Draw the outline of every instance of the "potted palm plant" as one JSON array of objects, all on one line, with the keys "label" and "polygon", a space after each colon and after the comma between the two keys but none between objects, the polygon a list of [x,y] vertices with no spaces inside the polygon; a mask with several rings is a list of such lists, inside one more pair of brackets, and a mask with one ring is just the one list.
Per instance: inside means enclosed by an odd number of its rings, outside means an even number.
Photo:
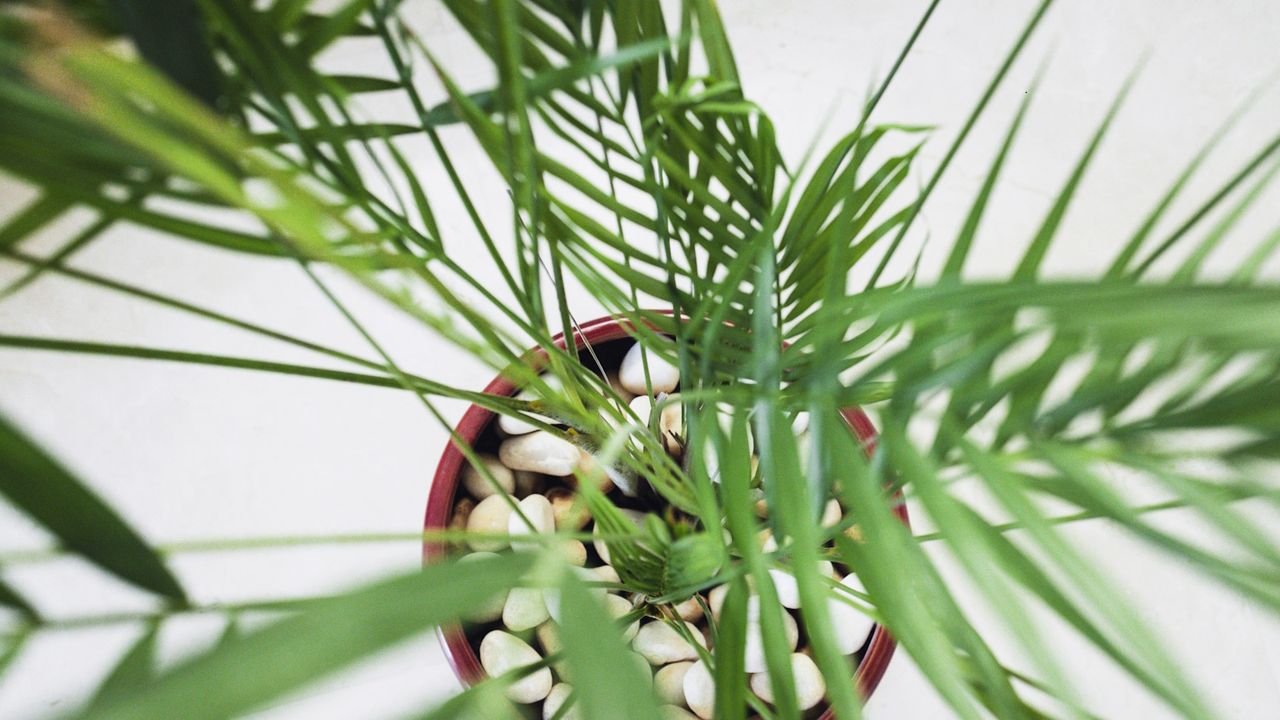
[{"label": "potted palm plant", "polygon": [[[239,715],[435,626],[466,689],[424,717],[659,718],[857,718],[898,645],[958,717],[1090,716],[1077,691],[1082,675],[1045,644],[1036,614],[1047,610],[1180,716],[1211,717],[1211,711],[1132,605],[1058,529],[1065,522],[1102,517],[1272,612],[1280,611],[1280,548],[1266,524],[1275,520],[1280,290],[1263,274],[1280,234],[1252,244],[1227,276],[1204,272],[1204,262],[1271,182],[1280,140],[1271,140],[1182,219],[1169,216],[1212,143],[1200,152],[1128,239],[1095,243],[1111,260],[1098,275],[1064,281],[1041,272],[1064,215],[1116,110],[1106,116],[1008,277],[975,279],[964,272],[1032,93],[1016,115],[936,273],[919,272],[920,213],[1052,4],[1041,2],[921,186],[908,181],[928,129],[881,121],[876,107],[938,6],[932,2],[857,119],[834,145],[784,158],[767,115],[745,95],[728,35],[712,0],[661,3],[560,0],[446,0],[447,9],[494,66],[491,87],[462,88],[429,38],[413,32],[394,0],[351,0],[326,13],[292,0],[264,3],[189,1],[5,5],[0,11],[0,167],[37,192],[0,227],[0,255],[25,269],[2,291],[9,296],[48,273],[64,276],[316,353],[330,365],[312,365],[44,336],[0,334],[0,347],[195,363],[400,389],[451,432],[430,489],[425,526],[400,538],[423,542],[424,568],[334,596],[227,608],[194,598],[160,551],[19,427],[0,420],[0,494],[59,540],[49,555],[74,554],[163,601],[155,612],[92,619],[149,627],[78,714],[95,718],[221,718]],[[367,346],[365,354],[343,351],[64,262],[116,222],[300,267]],[[332,288],[326,266],[499,374],[487,388],[460,388],[406,367]],[[268,622],[233,628],[216,645],[167,667],[155,666],[156,626],[182,613],[266,614]],[[1021,646],[1023,665],[1015,669],[978,630],[925,548],[944,546]],[[42,632],[65,626],[0,578],[0,602],[11,608],[0,671]],[[498,218],[481,209],[449,150],[463,133],[483,150],[509,201]],[[21,243],[81,206],[99,218],[50,255],[31,255]],[[378,48],[378,71],[334,72],[324,54],[342,41]],[[1216,542],[1180,536],[1149,520],[1148,512],[1182,507],[1213,528]],[[1110,480],[1117,471],[1139,477],[1160,497],[1139,502]],[[444,398],[470,406],[455,426],[437,402]],[[371,116],[363,101],[374,94],[396,98]]]}]

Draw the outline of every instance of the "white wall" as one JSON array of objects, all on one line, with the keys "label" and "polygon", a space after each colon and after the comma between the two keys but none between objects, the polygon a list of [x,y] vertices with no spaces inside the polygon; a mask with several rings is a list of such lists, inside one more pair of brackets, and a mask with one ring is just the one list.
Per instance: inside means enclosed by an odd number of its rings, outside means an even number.
[{"label": "white wall", "polygon": [[[443,433],[414,401],[393,391],[227,370],[8,350],[0,351],[0,407],[40,438],[155,541],[243,536],[416,531]],[[1048,70],[977,250],[976,272],[993,273],[1010,267],[1123,79],[1148,50],[1149,58],[1066,223],[1048,267],[1064,275],[1097,268],[1221,120],[1280,65],[1280,5],[1268,0],[1079,0],[1059,2],[927,211],[927,226],[946,247],[1009,118],[1041,60]],[[773,116],[785,153],[796,160],[823,126],[828,139],[847,128],[870,82],[888,67],[925,3],[888,0],[725,1],[721,4],[749,93]],[[1225,718],[1274,716],[1280,697],[1280,622],[1100,524],[1086,524],[1073,532],[1157,626]],[[357,353],[360,342],[296,268],[178,243],[142,229],[120,226],[76,256],[74,265],[174,294]],[[879,120],[941,125],[922,163],[934,165],[1016,34],[1032,3],[1010,0],[945,1],[881,107]],[[0,332],[70,337],[311,362],[315,359],[238,333],[52,277],[0,304]],[[412,543],[181,557],[174,566],[201,602],[231,602],[332,590],[419,562]],[[395,717],[457,688],[432,637],[425,637],[263,712],[270,718]],[[0,717],[31,717],[73,707],[137,630],[114,627],[48,634],[31,644],[0,688]],[[344,296],[400,362],[417,371],[463,386],[479,387],[491,374],[386,307],[337,280]],[[70,562],[12,565],[4,574],[56,616],[145,606],[133,593]],[[1081,643],[1047,625],[1091,708],[1107,717],[1161,717],[1165,712]],[[1198,198],[1279,128],[1280,93],[1267,93],[1190,187]],[[948,715],[905,656],[898,657],[869,706],[870,717],[936,718]],[[470,87],[481,87],[490,73],[433,1],[409,3],[419,30]],[[200,618],[171,623],[164,631],[166,657],[175,658],[219,632],[217,622]],[[30,548],[43,540],[22,518],[0,511],[0,550]],[[459,143],[456,157],[466,176],[483,184],[492,178],[474,147]],[[1277,221],[1273,202],[1240,228],[1245,247]],[[371,60],[366,48],[355,47],[329,58],[337,66],[360,69]],[[11,182],[1,181],[0,217],[29,197]],[[465,247],[465,219],[452,207],[441,218],[446,231]],[[501,192],[490,183],[481,209],[500,213]],[[23,249],[47,253],[60,233],[48,233]],[[1198,528],[1172,514],[1160,520],[1195,532]],[[580,318],[594,314],[583,300]]]}]

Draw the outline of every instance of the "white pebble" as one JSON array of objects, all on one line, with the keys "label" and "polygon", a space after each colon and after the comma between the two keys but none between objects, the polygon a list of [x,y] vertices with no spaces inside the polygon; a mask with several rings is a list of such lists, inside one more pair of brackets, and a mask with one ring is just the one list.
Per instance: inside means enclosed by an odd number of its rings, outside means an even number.
[{"label": "white pebble", "polygon": [[[861,647],[874,626],[874,622],[864,613],[837,597],[829,599],[829,609],[834,639],[841,654],[848,655],[853,653]],[[856,575],[850,574],[841,581],[841,585],[860,591],[864,590]]]},{"label": "white pebble", "polygon": [[675,705],[663,705],[659,707],[661,716],[661,720],[697,720],[697,717],[683,708]]},{"label": "white pebble", "polygon": [[[708,595],[708,606],[714,619],[718,621],[725,600],[730,587],[729,583],[725,583],[717,586],[711,589]],[[745,578],[747,584],[749,601],[749,612],[753,608],[758,608],[758,600],[755,600],[755,582],[753,577],[749,575]]]},{"label": "white pebble", "polygon": [[635,395],[634,393],[622,386],[616,370],[607,371],[605,378],[608,384],[624,403],[629,403]]},{"label": "white pebble", "polygon": [[559,546],[563,555],[570,564],[579,567],[585,566],[587,555],[585,545],[580,541],[571,539],[565,541]]},{"label": "white pebble", "polygon": [[671,392],[677,387],[680,378],[679,369],[653,351],[643,351],[643,346],[637,343],[624,356],[618,372],[619,382],[624,388],[638,395],[648,394],[650,390],[646,385],[645,365],[647,364],[652,393]]},{"label": "white pebble", "polygon": [[829,528],[838,525],[843,517],[843,511],[838,501],[833,499],[828,501],[824,508],[820,522],[822,528]]},{"label": "white pebble", "polygon": [[[752,597],[749,603],[744,658],[744,669],[750,673],[761,672],[766,668],[766,662],[762,627],[759,617],[759,605],[757,597]],[[782,615],[783,628],[788,650],[795,650],[797,646],[799,637],[798,625],[792,615],[784,611]]]},{"label": "white pebble", "polygon": [[[658,666],[684,660],[693,660],[699,658],[697,649],[672,627],[663,621],[652,621],[641,627],[633,642],[634,649],[639,653],[652,665]],[[690,622],[684,624],[697,643],[705,649],[705,641],[700,630]]]},{"label": "white pebble", "polygon": [[[609,615],[616,620],[625,616],[633,610],[633,605],[627,599],[615,594],[609,594],[604,597],[604,604]],[[640,628],[639,618],[629,624],[623,632],[623,637],[626,642],[632,641],[636,636]]]},{"label": "white pebble", "polygon": [[[792,609],[800,608],[800,600],[798,586],[796,579],[790,572],[778,569],[770,569],[769,573],[775,586],[779,602],[785,607]],[[831,562],[823,560],[817,562],[817,568],[820,575],[825,576],[832,576],[834,570]],[[763,542],[762,551],[767,553],[775,551],[777,547],[776,540],[771,536]]]},{"label": "white pebble", "polygon": [[545,656],[553,655],[560,652],[562,646],[560,640],[558,626],[552,621],[547,621],[537,627],[535,634]]},{"label": "white pebble", "polygon": [[686,671],[683,682],[683,687],[686,704],[696,715],[704,720],[711,720],[714,715],[715,693],[715,686],[712,676],[704,662],[699,660]]},{"label": "white pebble", "polygon": [[660,411],[659,422],[659,432],[668,452],[675,453],[682,449],[683,445],[687,438],[683,405],[679,400],[679,394],[673,394],[664,399],[665,404]]},{"label": "white pebble", "polygon": [[[474,623],[486,623],[496,621],[502,617],[509,593],[503,592],[471,611],[464,619]],[[486,558],[497,558],[498,554],[491,552],[473,552],[463,557],[459,562],[470,562]]]},{"label": "white pebble", "polygon": [[621,580],[617,572],[612,566],[606,565],[603,565],[587,569],[590,575],[587,579],[599,583],[603,583],[620,584]]},{"label": "white pebble", "polygon": [[[492,495],[479,502],[469,516],[466,528],[468,532],[494,534],[504,534],[508,532],[509,519],[512,514],[509,497],[500,495]],[[474,550],[493,551],[507,547],[508,541],[501,539],[469,539],[468,543]]]},{"label": "white pebble", "polygon": [[[792,670],[799,709],[806,710],[818,704],[825,695],[826,686],[820,671],[812,659],[802,653],[793,653],[791,657]],[[750,685],[753,692],[767,703],[774,704],[773,690],[767,670],[751,676]]]},{"label": "white pebble", "polygon": [[545,495],[552,505],[556,528],[560,530],[577,530],[582,528],[590,518],[590,514],[584,503],[578,502],[577,498],[573,491],[563,487],[556,487],[548,490]]},{"label": "white pebble", "polygon": [[658,670],[654,677],[655,692],[660,700],[664,703],[672,705],[683,705],[685,701],[683,685],[686,672],[693,666],[694,662],[684,661],[670,664]]},{"label": "white pebble", "polygon": [[[520,435],[533,432],[539,428],[519,418],[506,415],[499,415],[498,424],[503,433],[510,436]],[[562,381],[556,376],[544,374],[541,378],[552,392],[557,392],[563,389]],[[528,390],[525,390],[516,395],[516,399],[525,401],[538,400],[539,396]],[[558,420],[534,413],[524,413],[526,415],[551,425],[557,424]]]},{"label": "white pebble", "polygon": [[638,417],[640,424],[645,425],[647,428],[656,401],[652,397],[644,395],[638,395],[629,401],[629,407],[634,414]]},{"label": "white pebble", "polygon": [[[541,657],[538,652],[522,640],[504,631],[495,630],[487,634],[481,642],[480,651],[481,665],[491,677],[497,677],[516,669],[531,665],[540,661]],[[507,689],[507,696],[514,702],[527,704],[537,702],[543,699],[549,694],[552,684],[552,674],[550,668],[542,667],[510,685]]]},{"label": "white pebble", "polygon": [[721,610],[730,585],[726,583],[712,588],[708,596],[708,605],[715,620],[719,620]]},{"label": "white pebble", "polygon": [[[465,488],[475,499],[480,500],[495,494],[494,486],[486,479],[482,473],[468,462],[462,470],[462,480]],[[512,471],[502,464],[497,457],[483,455],[478,458],[484,467],[505,493],[510,494],[515,490],[515,479]]]},{"label": "white pebble", "polygon": [[[539,429],[538,426],[531,424],[520,418],[507,415],[499,415],[498,421],[498,425],[501,431],[508,436],[516,436],[531,433]],[[532,414],[530,416],[547,422],[552,425],[555,422],[540,415]],[[531,399],[527,397],[521,397],[518,399]]]},{"label": "white pebble", "polygon": [[702,605],[699,602],[699,596],[696,595],[684,601],[675,605],[674,609],[679,617],[683,620],[695,623],[702,619],[704,612]]},{"label": "white pebble", "polygon": [[[677,394],[672,394],[660,399],[662,404],[659,414],[657,432],[668,452],[674,453],[680,450],[686,434],[682,405]],[[646,396],[637,396],[630,403],[630,408],[638,416],[640,423],[649,428],[653,410],[659,400]]]},{"label": "white pebble", "polygon": [[[800,600],[797,582],[792,574],[784,570],[770,569],[769,572],[775,586],[779,601],[783,606],[792,609],[800,608]],[[818,561],[817,566],[819,574],[825,576],[830,576],[833,571],[832,563],[828,561]]]},{"label": "white pebble", "polygon": [[[558,588],[550,587],[544,590],[544,601],[550,617],[560,623],[560,593]],[[574,567],[573,570],[578,573],[579,578],[586,582],[593,582],[599,579],[586,568]],[[588,591],[602,601],[608,592],[603,588],[597,587],[587,587]]]},{"label": "white pebble", "polygon": [[528,471],[563,477],[571,475],[580,460],[580,451],[574,444],[544,431],[508,438],[499,447],[499,457],[502,463],[511,469]]},{"label": "white pebble", "polygon": [[[612,564],[607,545],[604,540],[597,538],[600,534],[600,528],[598,522],[593,528],[593,535],[598,536],[593,541],[593,545],[602,560],[607,564]],[[644,523],[644,513],[637,511],[624,508],[618,510],[638,529],[643,529]]]},{"label": "white pebble", "polygon": [[[541,428],[519,417],[508,415],[498,415],[498,428],[507,436],[519,436],[537,431]],[[536,413],[524,413],[523,415],[550,425],[555,425],[559,421]],[[537,399],[532,394],[522,393],[516,397],[521,400],[530,400]]]},{"label": "white pebble", "polygon": [[[559,683],[552,688],[545,701],[543,708],[543,720],[552,720],[557,714],[573,692],[573,688],[565,683]],[[574,705],[559,716],[559,720],[580,720],[581,716],[578,706]]]},{"label": "white pebble", "polygon": [[514,632],[521,632],[535,627],[545,622],[549,616],[543,597],[543,591],[538,588],[513,588],[509,594],[502,615],[503,624],[510,630]]},{"label": "white pebble", "polygon": [[508,533],[513,536],[537,533],[551,533],[555,531],[555,520],[552,506],[544,495],[534,494],[519,501],[518,506],[520,513],[512,512],[508,519]]},{"label": "white pebble", "polygon": [[[710,432],[704,436],[703,461],[707,474],[713,483],[721,483],[720,464],[716,446],[709,438]],[[717,403],[715,407],[715,417],[726,437],[729,437],[732,431],[733,418],[736,411],[734,407],[725,403]],[[754,436],[748,433],[748,446],[752,455],[751,462],[752,474],[754,478],[758,465],[758,459],[755,455]]]}]

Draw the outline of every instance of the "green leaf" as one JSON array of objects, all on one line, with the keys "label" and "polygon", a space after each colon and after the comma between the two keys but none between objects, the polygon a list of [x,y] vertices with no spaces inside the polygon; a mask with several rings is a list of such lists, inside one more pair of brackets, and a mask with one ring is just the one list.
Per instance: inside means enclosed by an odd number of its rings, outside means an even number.
[{"label": "green leaf", "polygon": [[148,624],[143,633],[114,667],[95,692],[87,707],[87,712],[127,697],[130,693],[142,690],[154,677],[157,671],[155,655],[159,624],[154,622]]},{"label": "green leaf", "polygon": [[1084,153],[1080,157],[1067,181],[1056,197],[1054,202],[1013,274],[1015,280],[1025,279],[1036,275],[1049,248],[1051,242],[1090,163],[1130,89],[1136,76],[1136,71],[1127,79],[1106,113],[1103,120],[1092,137]]},{"label": "green leaf", "polygon": [[8,607],[16,611],[29,620],[38,620],[39,615],[35,608],[20,594],[0,578],[0,604]]},{"label": "green leaf", "polygon": [[154,550],[113,510],[0,414],[0,495],[49,531],[67,548],[121,579],[180,603],[187,602],[182,588]]},{"label": "green leaf", "polygon": [[560,585],[563,623],[559,626],[564,660],[577,694],[579,708],[586,720],[656,720],[660,717],[655,698],[644,675],[649,671],[636,665],[645,661],[627,647],[602,604],[572,572],[563,572]]},{"label": "green leaf", "polygon": [[455,619],[517,581],[532,564],[531,555],[511,554],[469,562],[464,566],[447,563],[429,566],[421,571],[383,581],[335,598],[319,601],[301,613],[257,631],[231,638],[211,651],[183,663],[155,679],[145,689],[87,712],[82,717],[98,720],[168,720],[177,716],[194,720],[213,720],[242,715],[281,695],[304,686],[377,651],[386,649],[431,627]]},{"label": "green leaf", "polygon": [[748,618],[748,589],[746,581],[739,577],[732,581],[721,608],[720,617],[716,625],[714,678],[716,687],[715,704],[715,720],[745,720],[747,691],[746,673],[743,668]]},{"label": "green leaf", "polygon": [[66,198],[56,194],[45,193],[20,212],[9,217],[0,229],[0,249],[11,248],[65,212],[73,203]]},{"label": "green leaf", "polygon": [[971,249],[983,216],[1002,169],[1034,94],[1034,87],[1025,94],[1002,144],[985,175],[982,186],[974,201],[954,244],[942,271],[942,278],[958,278]]}]

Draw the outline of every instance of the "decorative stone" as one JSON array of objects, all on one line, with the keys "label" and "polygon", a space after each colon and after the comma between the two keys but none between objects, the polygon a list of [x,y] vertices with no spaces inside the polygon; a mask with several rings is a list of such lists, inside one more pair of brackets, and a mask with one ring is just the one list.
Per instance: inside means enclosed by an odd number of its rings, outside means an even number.
[{"label": "decorative stone", "polygon": [[660,410],[658,426],[660,435],[668,452],[677,453],[682,450],[687,437],[684,415],[684,409],[678,394],[672,394],[663,399],[663,406]]},{"label": "decorative stone", "polygon": [[562,477],[571,475],[581,459],[579,448],[568,441],[544,431],[540,431],[510,438],[502,442],[499,448],[499,458],[504,465],[513,470],[521,470]]},{"label": "decorative stone", "polygon": [[623,386],[620,381],[617,370],[606,372],[605,378],[608,384],[624,403],[629,403],[636,395]]},{"label": "decorative stone", "polygon": [[692,665],[686,672],[684,676],[683,687],[686,704],[701,720],[710,720],[714,717],[715,687],[712,675],[704,662],[700,660]]},{"label": "decorative stone", "polygon": [[630,409],[635,413],[641,423],[649,428],[652,417],[652,413],[656,406],[660,405],[657,432],[668,452],[675,453],[681,450],[687,434],[685,429],[683,406],[679,400],[679,394],[672,394],[664,397],[656,398],[641,395],[633,398],[629,404]]},{"label": "decorative stone", "polygon": [[597,567],[589,568],[588,571],[589,577],[585,578],[598,583],[608,583],[616,585],[622,583],[615,569],[608,565],[602,565]]},{"label": "decorative stone", "polygon": [[[584,449],[579,449],[579,458],[577,468],[579,474],[588,481],[593,482],[602,493],[607,493],[615,486],[615,478],[620,474],[608,466],[602,465],[594,455]],[[576,487],[579,479],[579,475],[573,475],[567,480]]]},{"label": "decorative stone", "polygon": [[556,487],[548,490],[545,496],[551,504],[555,521],[555,525],[558,530],[580,530],[590,519],[590,514],[585,504],[578,502],[575,493],[567,488],[561,487]]},{"label": "decorative stone", "polygon": [[[501,495],[491,495],[483,500],[473,509],[467,522],[466,530],[473,533],[504,534],[508,532],[509,519],[512,514],[509,498]],[[478,539],[468,539],[468,543],[474,550],[489,551],[500,550],[508,545],[508,541],[501,539]]]},{"label": "decorative stone", "polygon": [[[608,614],[615,619],[619,619],[625,616],[633,610],[633,605],[627,599],[615,594],[609,594],[604,597],[604,601]],[[626,642],[631,642],[636,636],[640,628],[639,620],[637,619],[628,625],[623,632],[623,637]]]},{"label": "decorative stone", "polygon": [[510,535],[515,536],[537,533],[553,533],[555,529],[555,521],[552,506],[545,496],[534,494],[519,501],[518,506],[520,515],[513,511],[509,516],[507,530]]},{"label": "decorative stone", "polygon": [[[467,462],[462,471],[462,481],[465,488],[474,498],[480,500],[495,494],[495,488],[476,467]],[[501,463],[498,458],[488,455],[481,455],[479,461],[506,494],[512,494],[515,489],[515,480],[512,471]]]},{"label": "decorative stone", "polygon": [[843,511],[838,501],[832,499],[827,502],[820,520],[821,527],[826,528],[833,527],[839,524],[843,517]]},{"label": "decorative stone", "polygon": [[450,520],[449,529],[457,531],[465,531],[470,516],[476,505],[475,501],[467,497],[462,497],[456,501],[453,514]]},{"label": "decorative stone", "polygon": [[642,425],[648,427],[656,400],[650,396],[644,395],[637,395],[630,400],[629,405],[630,410],[635,414]]},{"label": "decorative stone", "polygon": [[[559,683],[552,688],[544,703],[543,710],[543,720],[551,720],[555,718],[571,695],[573,691],[572,687],[565,683]],[[581,714],[577,706],[573,706],[559,715],[558,720],[581,720]]]},{"label": "decorative stone", "polygon": [[646,386],[646,363],[648,368],[648,376],[653,394],[674,391],[679,383],[680,376],[678,368],[665,360],[655,352],[643,350],[643,346],[637,342],[625,355],[618,370],[618,382],[627,390],[638,395],[650,394],[650,388]]},{"label": "decorative stone", "polygon": [[[762,672],[766,666],[763,636],[759,616],[759,598],[754,596],[749,600],[744,659],[744,668],[746,672],[751,673]],[[798,644],[799,634],[798,626],[791,614],[784,611],[782,617],[784,632],[789,650],[795,650]]]},{"label": "decorative stone", "polygon": [[[864,613],[838,597],[834,597],[829,600],[829,611],[833,632],[833,637],[841,654],[848,655],[857,651],[863,644],[874,626],[874,622]],[[864,593],[863,586],[856,575],[850,574],[841,581],[841,585]],[[837,594],[844,595],[837,590]]]},{"label": "decorative stone", "polygon": [[[775,569],[770,569],[769,573],[775,586],[779,602],[785,607],[792,609],[800,608],[800,599],[797,581],[791,573],[785,570]],[[831,562],[823,560],[817,563],[817,568],[820,575],[833,576],[834,569]],[[762,551],[768,553],[775,551],[778,547],[775,540],[771,535],[763,542]]]},{"label": "decorative stone", "polygon": [[[699,657],[697,649],[678,632],[664,621],[652,621],[641,627],[633,642],[634,649],[639,653],[652,665],[658,666],[684,660],[693,660]],[[705,641],[700,630],[690,622],[684,624],[697,643],[705,649]]]},{"label": "decorative stone", "polygon": [[730,586],[726,583],[712,588],[708,595],[708,605],[711,611],[713,619],[719,621],[721,609]]},{"label": "decorative stone", "polygon": [[688,661],[683,661],[670,664],[658,670],[654,677],[654,685],[657,696],[664,703],[679,706],[685,704],[685,698],[683,686],[685,674],[695,663]]},{"label": "decorative stone", "polygon": [[[464,619],[474,623],[488,623],[500,619],[503,615],[508,597],[508,593],[503,592],[471,611]],[[460,562],[473,562],[485,558],[496,558],[498,554],[491,552],[473,552],[461,558]]]},{"label": "decorative stone", "polygon": [[659,707],[660,715],[662,720],[697,720],[697,717],[683,708],[675,705],[663,705]]},{"label": "decorative stone", "polygon": [[682,602],[675,605],[674,608],[678,616],[683,620],[695,623],[702,619],[704,612],[702,605],[698,601],[699,596],[695,595]]},{"label": "decorative stone", "polygon": [[[504,631],[496,630],[487,634],[483,639],[480,646],[481,665],[489,675],[495,677],[539,662],[541,658],[537,651],[522,640]],[[552,685],[552,674],[550,668],[542,667],[510,685],[505,694],[514,702],[528,704],[537,702],[548,696]]]},{"label": "decorative stone", "polygon": [[503,624],[510,630],[514,632],[521,632],[534,628],[547,621],[549,616],[544,599],[542,588],[520,588],[512,588],[509,594],[502,613]]},{"label": "decorative stone", "polygon": [[[800,607],[800,600],[797,582],[792,574],[784,570],[772,569],[769,572],[774,583],[780,604],[787,608],[796,609]],[[834,571],[831,561],[820,561],[817,563],[819,575],[831,576]]]},{"label": "decorative stone", "polygon": [[[820,670],[811,658],[801,653],[795,653],[791,655],[792,672],[797,695],[796,699],[800,710],[807,710],[820,702],[825,694],[826,686]],[[767,670],[751,676],[750,688],[756,695],[769,704],[774,704],[773,690]]]},{"label": "decorative stone", "polygon": [[[519,418],[506,415],[499,415],[498,420],[499,429],[508,436],[522,435],[536,431],[538,427]],[[540,377],[552,392],[562,391],[562,383],[558,377],[553,375],[545,375]],[[516,395],[516,399],[526,401],[542,399],[530,390],[525,390]],[[551,425],[557,424],[558,420],[534,413],[525,413],[530,417]]]},{"label": "decorative stone", "polygon": [[548,620],[536,628],[535,635],[540,645],[545,656],[550,656],[559,653],[562,647],[559,636],[559,631],[558,627],[554,621]]},{"label": "decorative stone", "polygon": [[[544,601],[550,617],[558,622],[561,620],[560,613],[560,593],[558,588],[551,587],[544,589]],[[579,578],[589,583],[599,580],[589,569],[576,567],[571,569],[578,573]],[[602,587],[587,587],[588,591],[602,601],[608,592]]]},{"label": "decorative stone", "polygon": [[[643,529],[644,521],[644,513],[620,507],[619,511],[639,529]],[[593,546],[597,553],[606,564],[612,564],[607,545],[603,540],[597,538],[593,540]],[[593,530],[593,535],[600,535],[598,523]]]},{"label": "decorative stone", "polygon": [[[714,587],[708,594],[707,603],[713,618],[718,621],[723,604],[729,589],[729,584],[727,583]],[[749,575],[746,578],[750,601],[759,602],[754,599],[755,593],[755,587],[754,578]],[[749,609],[755,607],[755,605],[749,605]]]},{"label": "decorative stone", "polygon": [[560,546],[561,552],[570,564],[579,567],[585,566],[587,555],[585,546],[581,541],[570,539],[562,542]]},{"label": "decorative stone", "polygon": [[[540,428],[520,418],[506,415],[499,415],[498,420],[498,426],[502,433],[508,436],[517,436],[534,432]],[[541,420],[550,424],[554,424],[554,420],[535,414],[527,414],[531,417]],[[534,398],[522,394],[516,397],[522,400],[529,400]]]}]

